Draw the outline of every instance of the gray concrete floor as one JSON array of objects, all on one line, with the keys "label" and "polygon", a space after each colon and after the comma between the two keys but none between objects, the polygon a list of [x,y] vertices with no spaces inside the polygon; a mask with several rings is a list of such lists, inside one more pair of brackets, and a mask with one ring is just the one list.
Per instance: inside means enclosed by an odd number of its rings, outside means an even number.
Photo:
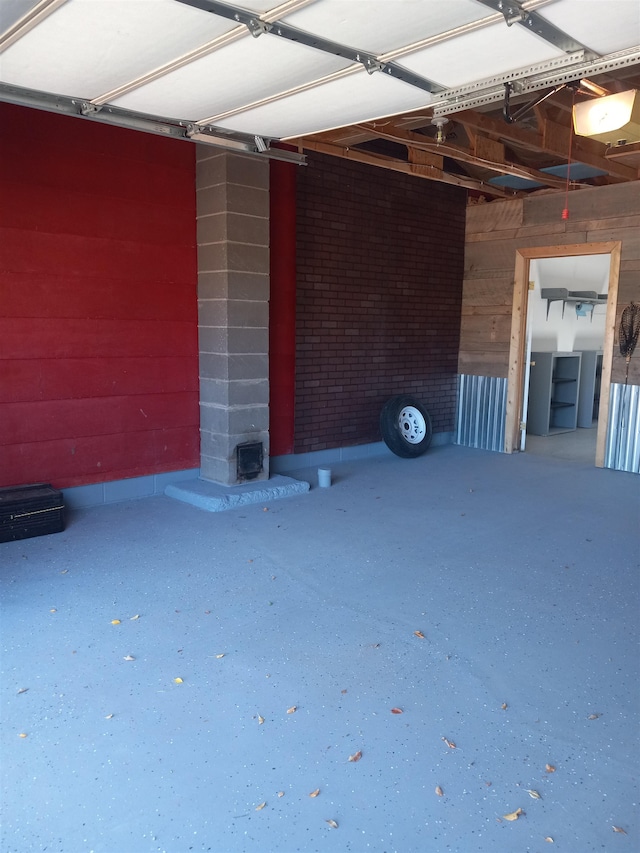
[{"label": "gray concrete floor", "polygon": [[220,853],[395,853],[519,853],[552,850],[576,852],[639,850],[638,477],[569,460],[547,459],[530,453],[509,456],[446,445],[412,461],[389,456],[333,467],[333,487],[270,503],[211,514],[163,496],[76,512],[62,534],[0,545],[3,853],[135,853],[205,851]]},{"label": "gray concrete floor", "polygon": [[578,429],[564,433],[558,433],[547,436],[526,435],[525,452],[558,459],[579,461],[591,465],[595,463],[597,432],[595,426],[591,429]]}]

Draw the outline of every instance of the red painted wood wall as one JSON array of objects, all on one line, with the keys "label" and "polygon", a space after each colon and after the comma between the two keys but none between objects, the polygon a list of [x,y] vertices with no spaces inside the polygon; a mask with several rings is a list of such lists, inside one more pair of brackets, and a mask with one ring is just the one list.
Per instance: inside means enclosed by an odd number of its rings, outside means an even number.
[{"label": "red painted wood wall", "polygon": [[299,166],[284,162],[272,160],[270,166],[270,318],[269,337],[270,455],[277,456],[292,453],[294,448],[295,362],[296,336],[296,177]]},{"label": "red painted wood wall", "polygon": [[0,104],[0,486],[45,481],[61,488],[199,466],[197,286],[194,146],[74,118]]},{"label": "red painted wood wall", "polygon": [[386,399],[405,392],[417,396],[430,412],[435,433],[451,431],[454,425],[463,272],[466,190],[323,155],[308,155],[308,166],[297,171],[297,328],[295,402],[295,453],[380,441],[379,414]]}]

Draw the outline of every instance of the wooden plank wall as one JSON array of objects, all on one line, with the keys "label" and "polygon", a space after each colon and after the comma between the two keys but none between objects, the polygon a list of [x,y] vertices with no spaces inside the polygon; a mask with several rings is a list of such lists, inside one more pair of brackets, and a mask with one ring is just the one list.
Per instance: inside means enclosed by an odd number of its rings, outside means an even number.
[{"label": "wooden plank wall", "polygon": [[176,141],[63,116],[0,103],[0,487],[44,481],[62,488],[197,467],[200,463],[199,442],[196,231],[194,148]]},{"label": "wooden plank wall", "polygon": [[[516,250],[525,247],[547,246],[617,241],[622,244],[616,328],[623,308],[632,301],[640,302],[640,181],[572,191],[569,196],[569,219],[561,219],[566,197],[562,192],[472,206],[467,209],[464,280],[459,361],[459,374],[507,377]],[[624,382],[625,362],[620,355],[616,336],[613,363],[612,382]],[[630,361],[629,383],[640,384],[640,351]]]}]

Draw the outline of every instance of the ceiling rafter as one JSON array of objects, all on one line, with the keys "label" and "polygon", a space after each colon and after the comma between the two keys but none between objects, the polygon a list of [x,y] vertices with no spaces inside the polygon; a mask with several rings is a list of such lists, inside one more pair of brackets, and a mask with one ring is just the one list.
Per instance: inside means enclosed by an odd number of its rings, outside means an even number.
[{"label": "ceiling rafter", "polygon": [[566,188],[566,181],[535,169],[518,165],[507,161],[499,162],[478,157],[469,150],[449,143],[437,143],[424,139],[419,135],[403,129],[393,128],[393,130],[384,132],[377,128],[376,132],[378,137],[389,141],[400,142],[419,150],[437,153],[455,160],[469,164],[482,167],[495,172],[536,181],[550,187],[561,189]]},{"label": "ceiling rafter", "polygon": [[[564,128],[566,135],[564,144],[559,144],[557,135],[554,139],[549,133],[545,138],[544,129],[536,132],[503,122],[481,113],[470,110],[455,114],[455,120],[464,126],[468,126],[477,131],[480,130],[497,139],[504,139],[517,143],[534,151],[550,153],[558,157],[567,159],[569,153],[568,136],[571,132],[569,127]],[[609,172],[613,175],[628,180],[635,180],[639,176],[634,169],[612,161],[603,156],[604,144],[581,137],[573,140],[572,159]]]},{"label": "ceiling rafter", "polygon": [[498,198],[514,198],[514,193],[496,186],[492,186],[483,181],[461,176],[453,175],[443,171],[432,165],[413,162],[403,161],[390,157],[315,139],[311,138],[305,138],[297,141],[299,150],[312,151],[383,168],[431,180],[449,184],[472,190]]}]

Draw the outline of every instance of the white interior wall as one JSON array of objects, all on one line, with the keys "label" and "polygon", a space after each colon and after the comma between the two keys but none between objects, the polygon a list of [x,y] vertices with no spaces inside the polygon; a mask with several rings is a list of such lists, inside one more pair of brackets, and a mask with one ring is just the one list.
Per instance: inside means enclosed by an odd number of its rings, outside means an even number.
[{"label": "white interior wall", "polygon": [[563,257],[532,260],[530,268],[530,280],[534,282],[534,289],[530,294],[530,320],[532,332],[532,352],[565,352],[602,349],[605,330],[606,304],[595,306],[592,319],[589,315],[582,317],[577,316],[574,304],[566,303],[563,316],[563,302],[551,302],[547,320],[547,301],[541,298],[541,288],[563,287],[569,290],[594,291],[599,294],[606,293],[608,289],[610,255],[591,255],[587,256]]}]

